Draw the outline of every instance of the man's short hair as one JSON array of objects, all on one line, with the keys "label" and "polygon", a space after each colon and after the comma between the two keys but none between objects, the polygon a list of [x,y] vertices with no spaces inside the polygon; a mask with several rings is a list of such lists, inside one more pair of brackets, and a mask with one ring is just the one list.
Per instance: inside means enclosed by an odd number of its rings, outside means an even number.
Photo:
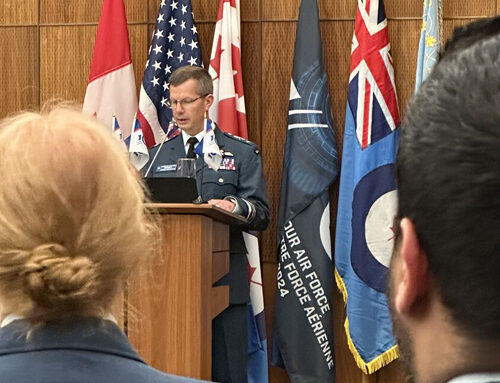
[{"label": "man's short hair", "polygon": [[191,79],[197,80],[197,91],[198,95],[202,96],[214,93],[213,92],[213,84],[212,79],[208,71],[201,67],[195,66],[183,66],[174,71],[171,75],[169,79],[169,84],[172,86],[178,86]]},{"label": "man's short hair", "polygon": [[444,306],[450,310],[453,323],[468,335],[481,340],[500,340],[500,111],[500,35],[480,39],[443,57],[411,101],[403,124],[396,166],[399,198],[398,217],[408,217],[413,221],[420,243],[428,258],[430,272],[438,287]]},{"label": "man's short hair", "polygon": [[495,16],[497,17],[480,19],[462,26],[456,27],[453,32],[452,37],[445,43],[444,50],[439,53],[440,59],[449,54],[466,48],[475,42],[484,39],[497,35],[500,31],[500,16]]}]

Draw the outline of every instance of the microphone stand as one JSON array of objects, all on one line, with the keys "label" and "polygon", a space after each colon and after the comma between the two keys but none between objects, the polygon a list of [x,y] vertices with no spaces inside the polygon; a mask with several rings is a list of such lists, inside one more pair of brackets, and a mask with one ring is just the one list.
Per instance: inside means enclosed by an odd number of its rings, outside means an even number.
[{"label": "microphone stand", "polygon": [[[204,169],[206,164],[204,158],[202,158],[202,167],[201,171],[200,188],[200,193],[199,191],[198,196],[193,202],[195,204],[201,204],[205,203],[205,202],[202,197],[203,179]],[[204,129],[206,132],[206,119],[204,119]],[[205,154],[203,153],[202,153],[203,155]]]},{"label": "microphone stand", "polygon": [[147,178],[155,161],[161,150],[163,145],[167,140],[167,134],[165,133],[164,137],[160,145],[160,146],[156,152],[156,153],[151,162],[145,174],[144,173],[144,178]]},{"label": "microphone stand", "polygon": [[200,188],[200,193],[199,191],[198,196],[193,202],[193,204],[201,204],[205,203],[205,202],[202,197],[203,180],[203,176],[205,164],[204,160],[204,158],[202,163],[203,163],[201,171]]}]

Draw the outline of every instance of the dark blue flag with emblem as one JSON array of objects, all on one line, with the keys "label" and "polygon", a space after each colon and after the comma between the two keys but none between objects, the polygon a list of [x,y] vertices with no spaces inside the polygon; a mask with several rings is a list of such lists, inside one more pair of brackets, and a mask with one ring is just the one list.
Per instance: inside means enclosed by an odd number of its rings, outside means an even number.
[{"label": "dark blue flag with emblem", "polygon": [[275,310],[271,362],[286,369],[292,382],[332,382],[334,378],[334,352],[332,306],[333,278],[333,267],[331,251],[330,230],[329,187],[338,175],[338,163],[327,77],[323,63],[317,4],[316,0],[302,0],[299,14],[290,95],[287,132],[283,166],[278,228],[278,287]]},{"label": "dark blue flag with emblem", "polygon": [[359,367],[366,373],[372,373],[398,357],[397,347],[392,332],[392,325],[385,294],[388,267],[392,253],[394,233],[393,222],[397,204],[397,195],[394,168],[399,132],[399,116],[385,9],[382,0],[359,0],[351,52],[351,59],[340,184],[335,244],[336,280],[346,302],[346,317],[345,327],[349,346]]}]

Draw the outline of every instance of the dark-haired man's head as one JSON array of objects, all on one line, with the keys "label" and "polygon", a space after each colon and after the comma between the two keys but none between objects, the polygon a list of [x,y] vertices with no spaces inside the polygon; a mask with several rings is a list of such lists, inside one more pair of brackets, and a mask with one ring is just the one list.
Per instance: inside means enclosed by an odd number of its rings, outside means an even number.
[{"label": "dark-haired man's head", "polygon": [[[500,220],[500,37],[491,31],[499,29],[499,18],[482,21],[455,33],[452,45],[448,45],[442,58],[410,103],[403,125],[396,167],[399,197],[398,216],[400,220],[398,237],[391,267],[388,297],[402,354],[410,361],[417,382],[443,382],[460,374],[477,371],[500,370]],[[477,38],[469,38],[468,29]]]},{"label": "dark-haired man's head", "polygon": [[460,26],[454,29],[452,37],[446,42],[444,48],[439,55],[439,60],[455,51],[459,51],[469,46],[475,42],[484,39],[497,35],[500,31],[500,15],[493,18],[480,19],[462,26]]}]

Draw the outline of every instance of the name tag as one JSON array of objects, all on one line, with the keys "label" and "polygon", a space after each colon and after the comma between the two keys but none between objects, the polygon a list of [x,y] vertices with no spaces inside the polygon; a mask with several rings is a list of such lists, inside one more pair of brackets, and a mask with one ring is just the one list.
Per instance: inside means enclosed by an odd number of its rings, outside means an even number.
[{"label": "name tag", "polygon": [[171,171],[175,171],[177,166],[176,164],[171,164],[173,165],[158,165],[155,172],[157,173]]}]

